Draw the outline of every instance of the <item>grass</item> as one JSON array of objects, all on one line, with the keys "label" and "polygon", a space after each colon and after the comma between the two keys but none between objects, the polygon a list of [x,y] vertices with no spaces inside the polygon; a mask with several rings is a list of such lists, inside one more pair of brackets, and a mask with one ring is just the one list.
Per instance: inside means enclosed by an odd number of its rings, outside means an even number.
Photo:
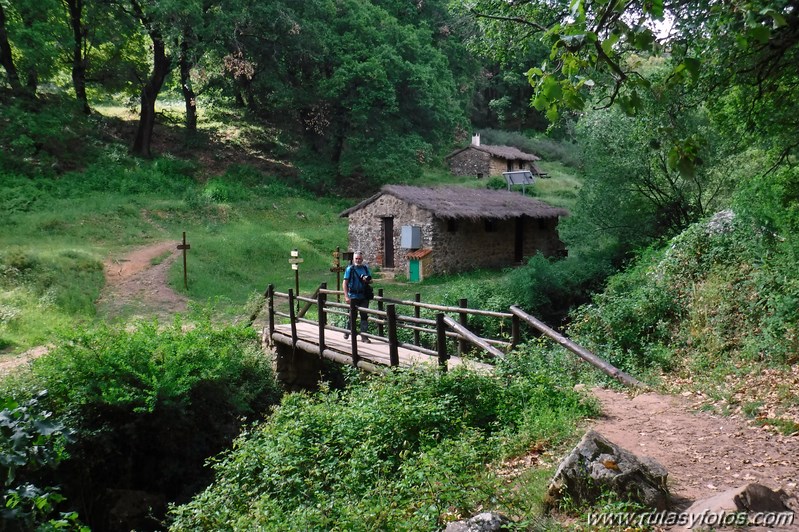
[{"label": "grass", "polygon": [[[220,318],[233,318],[271,283],[282,292],[294,287],[294,273],[287,262],[291,250],[297,248],[304,260],[299,271],[300,292],[309,295],[323,282],[334,288],[337,278],[330,272],[335,248],[347,249],[347,220],[337,214],[363,198],[319,198],[286,185],[284,168],[261,150],[284,153],[289,150],[278,133],[262,125],[228,120],[238,110],[201,106],[198,128],[206,136],[199,140],[207,153],[197,161],[187,161],[167,154],[170,147],[154,150],[166,154],[150,160],[130,158],[124,145],[96,142],[82,168],[55,178],[44,176],[34,180],[13,176],[0,181],[6,215],[0,222],[0,349],[5,353],[17,353],[46,342],[58,328],[105,318],[97,315],[92,304],[103,288],[102,261],[120,257],[135,247],[181,238],[184,231],[191,248],[187,254],[188,290],[183,287],[182,261],[175,261],[168,274],[170,285],[197,304],[213,303]],[[497,272],[474,272],[452,277],[436,277],[417,283],[380,281],[388,297],[411,300],[417,292],[424,292],[424,300],[457,304],[450,286],[487,282],[498,277]],[[553,178],[539,181],[541,196],[551,201],[569,202],[569,191],[577,187],[575,178],[558,162],[545,167]],[[179,118],[183,102],[161,98],[158,109],[163,119],[158,136],[179,144],[186,141]],[[128,106],[110,102],[97,105],[91,129],[130,127],[120,121],[135,119]],[[446,167],[430,167],[416,184],[484,187],[487,180],[452,176]],[[21,257],[34,257],[36,266],[20,277],[14,274],[9,249]],[[163,261],[167,255],[153,259],[153,266]],[[72,251],[80,260],[62,255]],[[241,163],[252,160],[257,167]],[[234,130],[230,123],[243,124]]]}]

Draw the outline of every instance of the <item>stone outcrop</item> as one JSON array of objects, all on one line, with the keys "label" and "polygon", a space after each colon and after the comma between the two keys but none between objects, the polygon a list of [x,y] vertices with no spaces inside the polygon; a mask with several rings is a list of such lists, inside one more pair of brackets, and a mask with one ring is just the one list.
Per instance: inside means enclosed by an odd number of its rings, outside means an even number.
[{"label": "stone outcrop", "polygon": [[789,495],[782,490],[775,491],[761,484],[750,483],[745,485],[731,489],[707,498],[695,502],[684,512],[690,514],[737,512],[783,512],[790,511],[787,505]]},{"label": "stone outcrop", "polygon": [[567,458],[560,465],[548,488],[547,505],[552,507],[567,494],[576,504],[591,503],[599,498],[601,494],[611,492],[618,494],[621,499],[633,501],[657,510],[665,510],[670,506],[669,495],[666,483],[668,473],[663,466],[653,459],[646,457],[639,457],[611,442],[595,431],[589,430]]},{"label": "stone outcrop", "polygon": [[458,521],[449,523],[443,532],[493,532],[501,530],[503,526],[510,522],[508,518],[500,514],[492,512],[484,512],[466,520]]}]

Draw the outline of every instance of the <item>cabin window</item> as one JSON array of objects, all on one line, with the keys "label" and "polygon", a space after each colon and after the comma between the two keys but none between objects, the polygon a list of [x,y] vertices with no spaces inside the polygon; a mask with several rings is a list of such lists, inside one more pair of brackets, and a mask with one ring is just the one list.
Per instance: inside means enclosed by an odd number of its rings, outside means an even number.
[{"label": "cabin window", "polygon": [[497,225],[495,220],[490,219],[486,219],[484,222],[486,232],[496,232],[497,228],[496,225]]}]

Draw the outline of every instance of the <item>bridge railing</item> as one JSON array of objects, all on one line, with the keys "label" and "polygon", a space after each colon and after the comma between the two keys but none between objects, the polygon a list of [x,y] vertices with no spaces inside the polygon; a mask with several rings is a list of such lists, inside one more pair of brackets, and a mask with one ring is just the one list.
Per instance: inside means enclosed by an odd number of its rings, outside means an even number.
[{"label": "bridge railing", "polygon": [[[284,293],[276,291],[271,284],[265,295],[268,304],[269,326],[269,339],[275,333],[275,318],[285,318],[291,325],[291,338],[294,345],[298,342],[296,323],[318,324],[318,348],[320,355],[332,358],[325,340],[325,332],[330,330],[351,334],[351,364],[360,366],[361,358],[358,353],[356,320],[352,318],[364,312],[377,329],[377,334],[367,333],[367,338],[388,343],[390,366],[398,365],[398,347],[437,358],[440,366],[445,367],[450,355],[447,348],[448,340],[455,340],[458,354],[463,357],[475,346],[490,357],[503,357],[504,353],[499,347],[510,349],[518,342],[520,319],[512,314],[468,308],[464,298],[457,307],[421,303],[419,293],[414,302],[383,297],[382,288],[375,299],[378,308],[357,307],[349,304],[340,303],[327,296],[342,295],[341,291],[327,289],[323,283],[316,291],[314,297],[296,296],[291,289]],[[481,337],[468,329],[468,318],[470,314],[510,320],[512,324],[512,341]],[[349,317],[350,329],[332,323],[331,316]],[[422,345],[422,335],[432,336],[432,348]],[[436,312],[435,319],[421,317],[422,309]],[[410,306],[412,314],[402,314],[396,309]],[[399,334],[403,330],[411,331],[401,336],[412,337],[412,341],[402,341]],[[317,320],[307,318],[306,314],[311,312],[315,306]],[[444,313],[458,316],[456,320]]]},{"label": "bridge railing", "polygon": [[[422,303],[418,293],[414,302],[383,297],[382,288],[376,297],[377,309],[349,305],[327,300],[327,295],[340,295],[342,291],[328,290],[323,282],[312,297],[295,296],[291,290],[286,293],[275,292],[273,284],[269,286],[265,295],[269,308],[269,339],[273,337],[275,330],[275,317],[287,317],[291,324],[291,342],[295,347],[299,342],[295,323],[302,322],[318,325],[318,350],[320,355],[373,372],[383,371],[376,365],[362,360],[358,354],[357,332],[355,326],[357,313],[365,312],[377,325],[378,335],[366,334],[370,338],[388,342],[390,366],[398,365],[398,347],[438,358],[439,365],[446,369],[447,360],[450,356],[447,349],[448,338],[457,340],[459,356],[463,356],[470,346],[477,347],[491,357],[504,357],[504,352],[495,346],[500,346],[511,349],[520,342],[520,329],[522,323],[577,355],[585,361],[628,386],[646,389],[647,386],[549,327],[544,323],[515,306],[510,307],[510,313],[499,312],[468,308],[465,299],[460,300],[458,307]],[[511,341],[481,337],[467,328],[469,314],[511,320]],[[333,330],[351,333],[351,352],[348,358],[340,353],[327,350],[325,343],[325,330]],[[330,315],[349,316],[350,330],[327,323]],[[422,347],[420,334],[434,335],[434,349]],[[398,332],[403,329],[411,330],[414,343],[400,342]],[[275,299],[286,299],[288,311],[283,312],[275,308]],[[413,316],[398,314],[397,306],[410,306],[413,310]],[[305,313],[315,305],[318,317],[316,321],[305,318]],[[434,319],[420,317],[422,308],[436,312]],[[454,314],[458,317],[457,321],[444,313]],[[299,302],[306,303],[300,311]],[[312,350],[315,346],[305,346]]]}]

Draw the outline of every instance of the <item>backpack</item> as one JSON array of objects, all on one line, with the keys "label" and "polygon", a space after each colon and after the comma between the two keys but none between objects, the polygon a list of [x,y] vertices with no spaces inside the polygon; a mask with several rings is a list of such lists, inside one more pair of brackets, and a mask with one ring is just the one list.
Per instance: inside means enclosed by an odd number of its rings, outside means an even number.
[{"label": "backpack", "polygon": [[364,299],[369,300],[374,299],[374,291],[370,283],[365,283],[361,280],[361,276],[370,273],[367,267],[361,267],[366,271],[362,274],[359,270],[359,267],[352,265],[350,273],[350,292],[354,294],[362,294]]}]

